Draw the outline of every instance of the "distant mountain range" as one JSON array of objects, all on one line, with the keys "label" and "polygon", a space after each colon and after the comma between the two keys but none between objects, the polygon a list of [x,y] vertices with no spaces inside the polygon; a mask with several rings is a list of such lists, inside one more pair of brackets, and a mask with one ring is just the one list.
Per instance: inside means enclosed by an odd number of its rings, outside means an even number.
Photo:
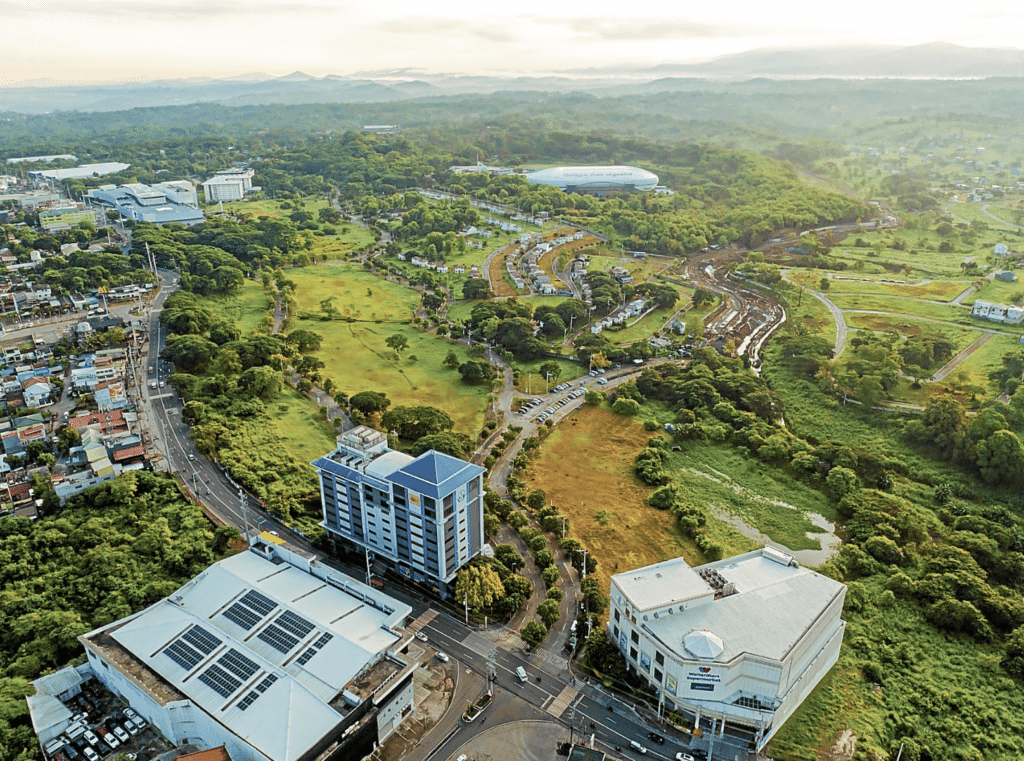
[{"label": "distant mountain range", "polygon": [[451,73],[437,74],[409,70],[364,72],[350,76],[332,75],[317,77],[298,71],[281,77],[255,72],[226,78],[195,77],[120,84],[65,85],[38,80],[16,87],[0,88],[0,100],[5,111],[19,113],[45,113],[55,111],[110,111],[134,108],[209,103],[231,106],[326,103],[380,103],[441,96],[509,91],[560,92],[587,91],[601,96],[698,88],[698,82],[761,79],[843,78],[946,79],[1001,77],[1024,77],[1024,50],[967,48],[945,43],[932,43],[913,47],[881,46],[793,50],[757,50],[719,57],[704,62],[568,70],[545,76],[500,77]]}]

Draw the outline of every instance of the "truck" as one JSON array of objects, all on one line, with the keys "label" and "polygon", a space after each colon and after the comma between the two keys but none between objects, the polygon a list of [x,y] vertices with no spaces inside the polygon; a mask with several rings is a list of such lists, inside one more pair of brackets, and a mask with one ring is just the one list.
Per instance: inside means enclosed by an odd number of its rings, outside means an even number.
[{"label": "truck", "polygon": [[149,383],[149,388],[152,390],[156,390],[158,386],[158,382],[155,380],[151,380]]}]

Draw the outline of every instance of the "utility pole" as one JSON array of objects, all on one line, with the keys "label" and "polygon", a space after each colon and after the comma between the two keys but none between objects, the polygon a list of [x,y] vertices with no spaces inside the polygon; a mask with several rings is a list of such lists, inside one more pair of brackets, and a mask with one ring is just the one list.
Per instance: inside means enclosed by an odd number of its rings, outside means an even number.
[{"label": "utility pole", "polygon": [[372,578],[371,563],[371,555],[368,549],[364,547],[365,556],[366,562],[366,583],[368,586],[371,585]]},{"label": "utility pole", "polygon": [[243,490],[240,486],[238,490],[240,503],[243,514],[243,520],[246,543],[248,547],[250,541],[248,513],[247,506],[247,500]]}]

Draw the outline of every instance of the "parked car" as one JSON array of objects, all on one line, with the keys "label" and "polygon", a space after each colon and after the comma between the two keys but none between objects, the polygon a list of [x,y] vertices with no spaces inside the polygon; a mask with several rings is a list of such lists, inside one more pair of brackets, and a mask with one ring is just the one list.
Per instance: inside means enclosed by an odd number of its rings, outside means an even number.
[{"label": "parked car", "polygon": [[131,707],[127,707],[122,711],[123,715],[129,719],[135,720],[139,718],[139,715]]},{"label": "parked car", "polygon": [[129,742],[130,737],[129,733],[122,727],[114,724],[111,728],[112,732],[117,739],[123,743]]},{"label": "parked car", "polygon": [[141,729],[133,720],[129,719],[125,719],[123,726],[130,736],[134,737],[141,733]]},{"label": "parked car", "polygon": [[437,659],[444,663],[448,663],[450,659],[448,655],[442,652],[438,651],[436,654]]},{"label": "parked car", "polygon": [[416,639],[421,640],[419,641],[427,642],[428,640],[427,636],[421,631],[417,631],[415,634]]},{"label": "parked car", "polygon": [[640,754],[645,755],[648,753],[647,748],[637,741],[633,740],[630,743],[630,748]]},{"label": "parked car", "polygon": [[665,738],[653,732],[649,732],[647,736],[649,739],[658,744],[661,745],[665,743]]},{"label": "parked car", "polygon": [[99,761],[99,755],[91,746],[87,745],[83,749],[82,753],[88,761]]}]

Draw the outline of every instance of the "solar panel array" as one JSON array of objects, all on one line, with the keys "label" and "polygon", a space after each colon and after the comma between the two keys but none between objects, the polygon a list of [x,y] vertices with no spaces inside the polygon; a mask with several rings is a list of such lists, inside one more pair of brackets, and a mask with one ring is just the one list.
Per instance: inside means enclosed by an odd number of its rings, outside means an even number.
[{"label": "solar panel array", "polygon": [[239,600],[242,604],[246,605],[259,613],[263,616],[267,615],[277,607],[277,603],[268,598],[256,590],[250,590]]},{"label": "solar panel array", "polygon": [[163,650],[163,654],[168,657],[187,671],[191,671],[202,659],[202,655],[192,647],[178,638]]},{"label": "solar panel array", "polygon": [[269,674],[257,685],[254,690],[250,690],[242,700],[236,705],[240,710],[244,711],[254,703],[258,699],[259,695],[265,692],[273,683],[277,681],[278,677],[273,674]]},{"label": "solar panel array", "polygon": [[278,607],[277,603],[256,590],[250,590],[237,601],[223,612],[223,616],[247,631],[253,630],[257,623],[272,612]]},{"label": "solar panel array", "polygon": [[241,686],[242,682],[230,674],[218,665],[214,663],[199,675],[199,680],[207,685],[224,698],[228,697],[233,693]]},{"label": "solar panel array", "polygon": [[322,649],[334,636],[330,633],[324,633],[315,641],[313,646],[318,649]]},{"label": "solar panel array", "polygon": [[260,668],[257,664],[234,648],[232,648],[222,655],[216,662],[221,665],[244,681],[248,679],[256,673]]},{"label": "solar panel array", "polygon": [[286,654],[299,643],[299,639],[290,634],[278,626],[274,622],[258,633],[257,638],[267,643],[280,652]]},{"label": "solar panel array", "polygon": [[310,647],[298,657],[296,661],[298,665],[303,666],[311,660],[314,655],[318,652],[314,647]]},{"label": "solar panel array", "polygon": [[285,610],[274,622],[300,639],[306,636],[315,628],[314,624],[290,611]]},{"label": "solar panel array", "polygon": [[247,631],[251,630],[260,620],[262,617],[248,608],[236,602],[223,612],[223,616]]},{"label": "solar panel array", "polygon": [[221,639],[217,637],[201,626],[194,626],[182,636],[182,639],[192,645],[206,655],[210,654],[214,649],[222,643]]}]

